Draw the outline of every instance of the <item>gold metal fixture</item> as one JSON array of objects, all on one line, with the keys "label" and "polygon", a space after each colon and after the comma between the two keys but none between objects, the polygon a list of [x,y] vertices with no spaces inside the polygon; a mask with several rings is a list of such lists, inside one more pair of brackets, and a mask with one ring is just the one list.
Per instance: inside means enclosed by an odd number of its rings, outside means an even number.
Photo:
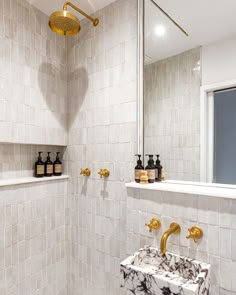
[{"label": "gold metal fixture", "polygon": [[179,234],[181,230],[181,228],[179,224],[175,223],[171,223],[169,229],[167,231],[166,230],[162,236],[160,244],[160,250],[162,254],[165,254],[166,253],[166,249],[167,241],[168,237],[172,234]]},{"label": "gold metal fixture", "polygon": [[63,9],[64,10],[53,12],[49,18],[49,26],[53,32],[63,35],[67,36],[71,36],[76,34],[79,33],[81,28],[79,19],[72,13],[67,10],[67,6],[69,6],[73,8],[73,9],[77,11],[88,19],[92,22],[95,27],[99,24],[99,20],[97,18],[93,18],[87,14],[79,8],[70,2],[65,2],[63,8]]},{"label": "gold metal fixture", "polygon": [[109,177],[110,173],[109,170],[105,169],[99,169],[101,170],[97,173],[99,174],[101,178],[104,177]]},{"label": "gold metal fixture", "polygon": [[193,227],[188,229],[189,233],[189,235],[185,237],[188,239],[193,239],[196,244],[200,238],[201,239],[203,236],[203,232],[201,228],[197,226],[195,226]]},{"label": "gold metal fixture", "polygon": [[161,223],[160,220],[156,219],[157,218],[152,218],[149,224],[145,224],[145,226],[149,227],[149,232],[152,232],[153,230],[157,230],[161,227]]},{"label": "gold metal fixture", "polygon": [[88,168],[84,169],[81,169],[80,175],[86,176],[90,176],[91,172],[92,171]]}]

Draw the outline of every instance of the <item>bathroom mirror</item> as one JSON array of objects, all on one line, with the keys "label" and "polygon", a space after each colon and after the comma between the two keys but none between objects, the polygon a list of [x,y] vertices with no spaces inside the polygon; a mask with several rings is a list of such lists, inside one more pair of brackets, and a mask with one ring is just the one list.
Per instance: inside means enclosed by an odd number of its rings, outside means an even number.
[{"label": "bathroom mirror", "polygon": [[143,5],[143,45],[144,56],[143,64],[143,100],[140,104],[143,108],[143,154],[160,154],[161,165],[165,168],[167,180],[184,181],[197,181],[228,184],[236,184],[236,159],[235,155],[236,147],[236,25],[235,17],[236,5],[235,0],[222,1],[208,0],[179,0],[174,2],[170,0],[144,0]]}]

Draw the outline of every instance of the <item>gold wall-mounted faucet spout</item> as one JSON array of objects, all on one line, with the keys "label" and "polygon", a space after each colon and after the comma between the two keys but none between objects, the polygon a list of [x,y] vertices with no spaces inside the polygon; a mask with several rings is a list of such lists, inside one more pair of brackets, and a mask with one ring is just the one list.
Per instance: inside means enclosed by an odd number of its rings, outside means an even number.
[{"label": "gold wall-mounted faucet spout", "polygon": [[170,235],[173,234],[179,234],[181,230],[181,228],[179,224],[175,223],[171,223],[169,229],[167,231],[166,230],[162,236],[160,244],[160,250],[162,254],[165,254],[166,253],[166,249],[167,241]]}]

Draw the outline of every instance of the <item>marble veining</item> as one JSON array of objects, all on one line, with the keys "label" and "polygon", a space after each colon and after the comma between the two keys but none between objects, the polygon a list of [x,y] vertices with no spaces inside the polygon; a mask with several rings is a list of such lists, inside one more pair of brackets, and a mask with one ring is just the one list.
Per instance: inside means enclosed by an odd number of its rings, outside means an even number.
[{"label": "marble veining", "polygon": [[131,294],[140,295],[189,295],[208,295],[210,291],[210,265],[202,262],[169,253],[167,253],[163,256],[157,248],[146,247],[141,249],[121,263],[120,273],[121,271],[121,286],[127,288]]}]

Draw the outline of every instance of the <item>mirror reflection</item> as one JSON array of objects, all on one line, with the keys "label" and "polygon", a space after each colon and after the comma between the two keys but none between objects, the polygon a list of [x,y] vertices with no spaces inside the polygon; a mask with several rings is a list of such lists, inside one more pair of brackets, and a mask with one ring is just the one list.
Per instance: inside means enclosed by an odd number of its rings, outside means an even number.
[{"label": "mirror reflection", "polygon": [[234,172],[236,164],[235,150],[236,146],[236,30],[234,12],[236,8],[235,0],[222,1],[217,3],[213,0],[198,1],[180,0],[174,5],[172,0],[145,0],[145,12],[144,49],[145,53],[144,76],[144,154],[159,154],[162,165],[165,169],[167,180],[190,181],[199,181],[217,183],[236,184],[236,176]]}]

